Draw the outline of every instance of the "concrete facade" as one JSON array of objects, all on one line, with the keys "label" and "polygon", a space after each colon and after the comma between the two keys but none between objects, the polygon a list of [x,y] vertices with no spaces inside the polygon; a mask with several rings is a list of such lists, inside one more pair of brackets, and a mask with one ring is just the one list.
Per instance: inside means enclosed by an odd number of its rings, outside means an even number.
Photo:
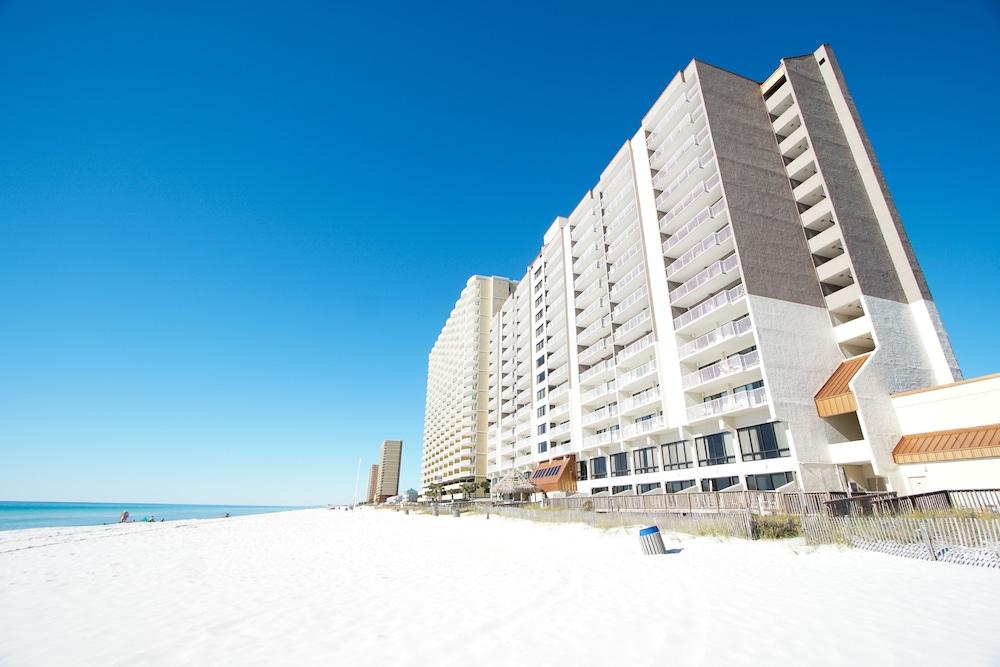
[{"label": "concrete facade", "polygon": [[[488,476],[495,481],[512,468],[525,471],[572,454],[578,459],[578,490],[589,493],[631,493],[698,488],[904,489],[904,475],[892,462],[891,448],[901,432],[889,395],[961,377],[946,335],[829,47],[822,46],[814,54],[788,59],[762,83],[695,61],[679,72],[572,212],[549,225],[540,251],[492,318],[488,349]],[[846,358],[870,354],[850,384],[860,404],[855,412],[821,418],[812,398]]]}]

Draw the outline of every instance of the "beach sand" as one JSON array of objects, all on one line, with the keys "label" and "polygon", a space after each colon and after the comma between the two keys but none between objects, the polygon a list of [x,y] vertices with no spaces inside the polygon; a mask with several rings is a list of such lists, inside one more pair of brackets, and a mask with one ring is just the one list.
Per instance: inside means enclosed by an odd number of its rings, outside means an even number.
[{"label": "beach sand", "polygon": [[577,525],[554,525],[468,515],[431,517],[368,509],[356,511],[309,510],[212,520],[0,532],[0,665],[227,664],[446,665],[861,664],[1000,664],[1000,571],[919,561],[835,547],[812,548],[788,543],[667,536],[668,547],[681,552],[657,557],[641,556],[635,532],[606,532]]}]

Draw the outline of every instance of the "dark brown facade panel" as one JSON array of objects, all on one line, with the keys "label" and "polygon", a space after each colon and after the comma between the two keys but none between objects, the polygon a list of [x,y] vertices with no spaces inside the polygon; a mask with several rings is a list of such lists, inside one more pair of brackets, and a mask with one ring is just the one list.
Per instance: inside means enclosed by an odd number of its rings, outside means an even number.
[{"label": "dark brown facade panel", "polygon": [[697,69],[709,125],[715,149],[747,293],[817,307],[825,306],[786,173],[758,83],[698,61]]}]

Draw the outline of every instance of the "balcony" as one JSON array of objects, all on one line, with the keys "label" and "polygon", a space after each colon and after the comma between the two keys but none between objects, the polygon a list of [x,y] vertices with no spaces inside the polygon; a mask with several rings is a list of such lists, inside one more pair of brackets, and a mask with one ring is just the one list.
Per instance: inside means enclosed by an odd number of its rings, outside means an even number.
[{"label": "balcony", "polygon": [[688,422],[694,422],[717,417],[763,406],[767,404],[767,396],[765,386],[748,391],[742,391],[726,395],[714,400],[689,406],[687,412]]},{"label": "balcony", "polygon": [[645,268],[645,262],[639,264],[627,273],[616,280],[609,293],[612,301],[617,302],[627,293],[627,289],[639,276],[643,275]]},{"label": "balcony", "polygon": [[577,335],[577,343],[583,345],[589,345],[600,336],[610,331],[612,321],[610,314],[608,314],[588,326]]},{"label": "balcony", "polygon": [[668,279],[678,282],[691,278],[698,268],[720,259],[734,248],[732,228],[728,224],[716,232],[710,234],[667,266],[666,272]]},{"label": "balcony", "polygon": [[578,272],[583,266],[602,257],[604,250],[604,243],[600,240],[589,242],[584,245],[579,245],[574,249],[575,257],[573,264],[574,271]]},{"label": "balcony", "polygon": [[638,361],[645,361],[647,357],[651,357],[654,353],[655,338],[651,332],[626,346],[616,355],[617,361],[620,367],[627,362],[635,363]]},{"label": "balcony", "polygon": [[714,315],[716,321],[726,319],[731,320],[738,314],[737,309],[746,312],[746,289],[741,283],[703,301],[696,306],[674,318],[674,331],[678,333],[685,333],[690,330],[691,325],[699,321],[707,315]]},{"label": "balcony", "polygon": [[618,413],[618,404],[603,407],[592,412],[584,413],[582,420],[583,427],[594,428],[605,424],[610,420],[616,420]]},{"label": "balcony", "polygon": [[576,316],[576,325],[586,327],[599,317],[608,313],[610,301],[608,296],[601,296],[598,300],[594,301],[583,310]]},{"label": "balcony", "polygon": [[641,240],[638,240],[626,250],[618,260],[613,265],[609,266],[608,273],[609,280],[614,281],[616,275],[625,275],[625,271],[635,267],[638,263],[642,261],[642,247]]},{"label": "balcony", "polygon": [[705,120],[704,104],[699,104],[692,112],[681,117],[672,130],[658,143],[658,147],[650,157],[650,164],[653,169],[660,170],[670,163],[678,147],[677,142],[684,134],[697,133],[701,128]]},{"label": "balcony", "polygon": [[664,191],[669,185],[671,175],[675,173],[675,169],[689,152],[694,148],[703,147],[707,142],[709,132],[707,126],[695,135],[688,138],[677,151],[673,154],[665,165],[658,171],[657,175],[653,178],[652,183],[655,190]]},{"label": "balcony", "polygon": [[661,397],[661,390],[658,385],[635,394],[621,404],[622,413],[625,414],[644,409],[651,405],[660,401]]},{"label": "balcony", "polygon": [[575,302],[576,307],[581,308],[585,308],[592,303],[595,299],[604,294],[607,289],[607,279],[599,278],[589,285],[576,297]]},{"label": "balcony", "polygon": [[655,360],[652,360],[642,365],[619,376],[618,381],[618,388],[625,389],[631,385],[638,383],[656,374],[657,368]]},{"label": "balcony", "polygon": [[610,394],[616,392],[616,382],[612,380],[581,394],[581,405],[586,406],[592,405],[595,403],[603,401]]},{"label": "balcony", "polygon": [[623,229],[621,234],[608,246],[606,253],[606,258],[610,265],[618,260],[625,250],[629,248],[631,243],[635,241],[638,237],[639,225],[638,219],[634,219],[628,226]]},{"label": "balcony", "polygon": [[816,173],[794,187],[793,194],[794,200],[803,207],[811,207],[818,203],[825,198],[825,187],[820,173]]},{"label": "balcony", "polygon": [[759,353],[755,350],[739,355],[733,355],[692,373],[687,374],[682,377],[682,385],[685,390],[700,389],[707,392],[714,385],[723,383],[734,384],[740,383],[747,373],[759,367]]},{"label": "balcony", "polygon": [[752,336],[752,326],[749,317],[744,317],[738,320],[727,323],[679,347],[678,351],[680,360],[696,363],[721,354],[720,346],[729,342],[728,347],[746,346],[746,340]]},{"label": "balcony", "polygon": [[554,402],[567,393],[569,389],[569,384],[570,383],[566,382],[552,389],[549,393],[549,399]]},{"label": "balcony", "polygon": [[829,199],[823,199],[800,214],[801,221],[805,228],[815,231],[822,231],[834,223],[832,205]]},{"label": "balcony", "polygon": [[584,285],[588,285],[599,277],[606,276],[606,266],[603,260],[599,260],[592,262],[583,268],[582,272],[578,274],[575,284]]},{"label": "balcony", "polygon": [[731,274],[738,271],[738,257],[734,254],[726,258],[715,262],[693,277],[689,279],[670,292],[670,304],[675,307],[689,307],[704,299],[709,294],[733,280]]},{"label": "balcony", "polygon": [[682,188],[694,174],[702,173],[702,178],[714,172],[715,160],[712,152],[710,149],[692,160],[675,179],[665,186],[660,195],[656,197],[655,203],[658,210],[665,212],[671,209],[677,202],[677,196]]},{"label": "balcony", "polygon": [[720,200],[714,204],[705,207],[700,211],[687,223],[675,232],[673,236],[664,241],[661,247],[665,256],[670,257],[677,257],[685,252],[703,237],[701,236],[711,229],[717,229],[722,223],[728,223],[729,218],[725,202]]},{"label": "balcony", "polygon": [[554,371],[548,374],[546,381],[553,385],[558,385],[564,382],[568,377],[568,364],[564,364]]},{"label": "balcony", "polygon": [[[588,448],[605,445],[615,442],[620,442],[621,439],[617,430],[613,431],[604,431],[604,432],[584,437],[583,442],[584,448]],[[597,480],[597,474],[592,477]]]},{"label": "balcony", "polygon": [[627,223],[637,218],[636,204],[634,200],[633,202],[608,222],[605,228],[605,239],[610,242],[614,239]]},{"label": "balcony", "polygon": [[780,139],[787,137],[793,132],[802,126],[801,120],[799,116],[798,108],[795,106],[791,106],[775,119],[772,124],[775,133]]},{"label": "balcony", "polygon": [[721,176],[716,173],[697,185],[686,194],[684,198],[660,219],[660,228],[663,233],[673,235],[686,221],[684,213],[698,211],[703,207],[712,203],[721,196]]},{"label": "balcony", "polygon": [[643,284],[628,296],[612,310],[612,321],[617,322],[624,320],[633,315],[639,310],[647,306],[649,301],[648,297],[648,290],[647,285]]},{"label": "balcony", "polygon": [[639,421],[626,425],[623,429],[623,439],[630,439],[653,433],[667,428],[666,420],[662,414],[651,418]]},{"label": "balcony", "polygon": [[614,334],[616,343],[622,345],[627,345],[652,330],[649,310],[645,309],[620,325]]},{"label": "balcony", "polygon": [[700,102],[700,92],[696,81],[686,90],[678,90],[679,97],[670,107],[663,111],[661,116],[650,131],[647,140],[647,145],[651,146],[660,141],[673,130],[679,113],[686,107]]},{"label": "balcony", "polygon": [[612,357],[592,366],[579,374],[579,381],[581,385],[588,383],[593,383],[594,381],[607,379],[609,376],[613,375],[615,363]]},{"label": "balcony", "polygon": [[609,356],[613,352],[614,344],[613,336],[609,336],[601,339],[581,352],[578,357],[579,363],[588,365]]},{"label": "balcony", "polygon": [[809,147],[808,139],[804,127],[800,127],[779,142],[779,149],[783,157],[789,160],[793,160],[797,157]]},{"label": "balcony", "polygon": [[765,100],[765,105],[769,114],[774,117],[778,117],[794,103],[792,92],[791,85],[787,80]]}]

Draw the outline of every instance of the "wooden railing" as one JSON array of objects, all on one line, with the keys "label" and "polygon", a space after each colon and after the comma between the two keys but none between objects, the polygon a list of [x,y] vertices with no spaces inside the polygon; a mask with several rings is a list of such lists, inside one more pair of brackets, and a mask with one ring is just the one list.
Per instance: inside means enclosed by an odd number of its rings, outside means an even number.
[{"label": "wooden railing", "polygon": [[[716,492],[697,492],[612,496],[573,496],[565,498],[550,498],[545,501],[546,506],[554,508],[576,510],[587,508],[597,512],[648,512],[699,513],[738,511],[749,511],[756,514],[822,514],[826,512],[825,501],[846,497],[844,492],[783,493],[768,491],[720,491]],[[803,511],[803,497],[806,504]]]},{"label": "wooden railing", "polygon": [[1000,513],[1000,489],[982,489],[981,490],[937,491],[899,497],[881,498],[874,501],[871,505],[871,511],[864,514],[891,515],[918,512],[932,512],[959,509],[990,513]]}]

